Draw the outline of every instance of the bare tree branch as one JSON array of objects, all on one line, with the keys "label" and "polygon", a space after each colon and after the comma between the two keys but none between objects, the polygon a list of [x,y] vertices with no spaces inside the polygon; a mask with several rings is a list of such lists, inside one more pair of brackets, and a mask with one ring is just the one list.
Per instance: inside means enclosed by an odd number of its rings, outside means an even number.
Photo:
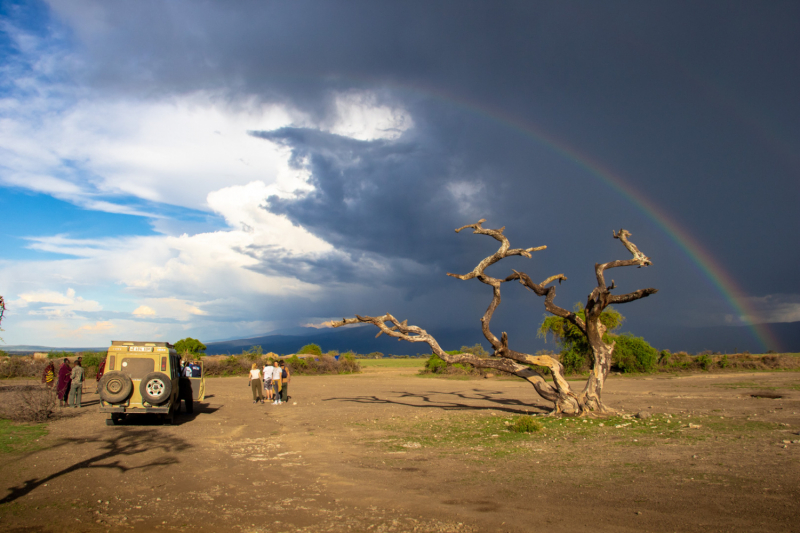
[{"label": "bare tree branch", "polygon": [[504,280],[507,281],[518,279],[522,285],[536,293],[539,296],[546,296],[545,301],[545,309],[549,312],[555,315],[563,318],[569,321],[573,324],[585,334],[586,330],[585,323],[579,316],[572,312],[558,306],[553,303],[556,293],[555,286],[544,287],[556,279],[560,282],[568,279],[562,274],[555,275],[548,278],[540,284],[534,283],[528,275],[514,270],[514,273]]},{"label": "bare tree branch", "polygon": [[[460,363],[468,363],[478,368],[489,368],[519,376],[529,381],[542,397],[550,401],[556,402],[561,394],[555,389],[537,372],[525,364],[533,364],[557,369],[561,364],[548,356],[532,356],[511,351],[508,356],[483,358],[468,353],[450,354],[444,351],[435,339],[423,329],[416,326],[408,326],[406,319],[401,323],[389,313],[382,316],[374,317],[357,315],[353,318],[344,318],[340,321],[332,322],[332,327],[336,328],[351,324],[364,323],[370,323],[378,327],[382,333],[411,342],[426,342],[435,354],[443,360],[451,364]],[[507,337],[504,333],[504,339],[507,347]],[[386,325],[389,321],[393,326]]]},{"label": "bare tree branch", "polygon": [[471,279],[483,275],[487,267],[506,257],[518,255],[531,259],[531,252],[546,249],[546,246],[542,246],[525,249],[510,249],[510,244],[507,238],[503,234],[505,227],[498,229],[486,229],[481,226],[485,219],[480,219],[478,223],[464,226],[455,230],[458,233],[466,228],[470,228],[474,229],[473,234],[479,234],[488,235],[499,241],[501,245],[497,252],[481,261],[471,272],[463,275],[449,273],[446,275],[463,280]]},{"label": "bare tree branch", "polygon": [[500,340],[490,331],[490,325],[493,314],[501,300],[500,286],[505,280],[496,279],[485,274],[485,269],[502,259],[506,257],[518,255],[531,258],[531,252],[546,249],[546,246],[535,247],[526,249],[510,249],[510,243],[508,239],[503,233],[505,227],[498,229],[491,229],[483,228],[482,225],[485,219],[481,219],[475,224],[467,225],[455,230],[457,234],[466,228],[473,228],[473,234],[489,235],[501,243],[499,250],[483,260],[470,272],[463,275],[448,273],[447,275],[458,279],[465,280],[476,278],[480,281],[493,287],[493,297],[490,304],[481,320],[483,334],[493,347],[496,353],[503,348]]},{"label": "bare tree branch", "polygon": [[[485,219],[481,219],[477,223],[461,227],[456,232],[471,228],[474,234],[489,235],[501,243],[497,252],[485,258],[470,272],[463,275],[448,273],[449,276],[464,280],[476,278],[483,283],[492,286],[493,297],[481,320],[483,334],[495,349],[489,358],[482,358],[469,353],[449,354],[443,350],[436,340],[422,328],[399,321],[389,313],[376,317],[358,315],[333,323],[333,327],[359,323],[371,323],[379,329],[377,336],[384,334],[411,342],[426,342],[438,357],[449,363],[468,363],[478,368],[490,368],[522,377],[531,383],[542,397],[555,403],[555,413],[586,414],[591,411],[602,413],[609,413],[601,399],[602,389],[610,367],[615,343],[602,340],[607,327],[600,321],[601,312],[611,303],[626,303],[654,294],[658,290],[651,288],[638,290],[628,294],[617,296],[610,294],[616,287],[614,280],[607,286],[604,279],[604,270],[624,266],[648,266],[652,262],[627,238],[632,234],[624,229],[612,234],[632,253],[633,259],[594,264],[598,285],[592,290],[585,307],[585,319],[554,304],[556,290],[553,281],[563,282],[568,278],[562,274],[555,274],[537,285],[527,274],[514,270],[513,274],[504,279],[493,278],[485,273],[486,268],[507,257],[516,255],[531,258],[531,252],[545,249],[545,246],[523,249],[511,249],[509,241],[503,234],[505,227],[498,229],[488,229],[481,227]],[[570,322],[585,335],[592,351],[593,367],[583,391],[578,396],[573,392],[564,375],[564,367],[557,358],[547,355],[531,355],[513,350],[509,347],[508,336],[504,331],[499,339],[490,331],[490,322],[501,301],[501,287],[504,282],[517,280],[540,297],[545,297],[544,305],[547,311]],[[553,377],[552,386],[529,364],[548,368]]]},{"label": "bare tree branch", "polygon": [[649,288],[645,289],[640,289],[631,293],[623,295],[610,295],[608,299],[609,304],[625,303],[637,300],[658,292],[658,290],[654,288]]}]

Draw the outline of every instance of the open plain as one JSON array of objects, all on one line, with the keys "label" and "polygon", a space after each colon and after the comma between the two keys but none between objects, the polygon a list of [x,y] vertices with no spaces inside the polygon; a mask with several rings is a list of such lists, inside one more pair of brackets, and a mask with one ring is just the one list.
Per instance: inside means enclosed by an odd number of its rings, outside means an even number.
[{"label": "open plain", "polygon": [[[108,531],[231,531],[254,532],[309,531],[499,531],[744,531],[753,532],[800,531],[800,376],[797,372],[723,373],[609,378],[604,394],[609,406],[625,411],[608,419],[561,419],[545,416],[549,408],[524,381],[516,379],[457,380],[416,376],[417,367],[368,367],[359,375],[294,377],[287,406],[252,404],[246,377],[208,379],[206,400],[191,415],[181,414],[173,427],[145,417],[114,427],[106,426],[90,384],[81,411],[55,420],[24,445],[5,444],[0,459],[0,530],[17,532]],[[524,414],[536,414],[544,428],[532,433],[512,433],[507,426]],[[5,382],[2,396],[23,382]],[[642,410],[652,416],[641,419],[632,416]]]}]

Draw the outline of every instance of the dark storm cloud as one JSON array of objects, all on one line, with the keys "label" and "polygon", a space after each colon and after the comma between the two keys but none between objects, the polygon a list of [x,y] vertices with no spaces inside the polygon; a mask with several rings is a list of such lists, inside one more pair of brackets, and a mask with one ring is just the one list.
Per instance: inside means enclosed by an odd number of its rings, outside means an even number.
[{"label": "dark storm cloud", "polygon": [[[458,171],[454,155],[445,151],[436,138],[414,138],[407,141],[361,141],[308,129],[286,128],[277,131],[252,133],[253,135],[292,148],[292,161],[310,171],[314,191],[294,201],[274,197],[268,198],[268,209],[273,212],[284,214],[339,248],[375,252],[387,257],[413,257],[428,261],[432,258],[430,241],[437,239],[430,234],[442,227],[455,227],[463,216],[459,214],[456,196],[448,190],[447,185],[465,179]],[[480,196],[474,202],[482,203]]]},{"label": "dark storm cloud", "polygon": [[[524,267],[546,274],[564,271],[571,281],[559,294],[565,307],[590,292],[593,262],[625,257],[622,248],[609,237],[612,228],[626,227],[656,265],[647,271],[621,274],[634,288],[658,286],[658,313],[651,301],[632,304],[647,319],[628,323],[644,333],[680,315],[682,307],[721,298],[721,294],[653,219],[584,167],[590,159],[623,176],[627,186],[651,199],[670,218],[677,221],[754,296],[800,293],[800,278],[793,273],[800,259],[800,247],[793,246],[800,220],[796,207],[800,194],[800,128],[798,3],[573,3],[413,2],[169,3],[83,4],[54,2],[54,13],[68,21],[83,49],[84,68],[75,75],[102,89],[149,96],[203,89],[217,91],[233,103],[244,96],[289,103],[320,119],[331,118],[336,91],[371,90],[381,104],[402,106],[413,118],[416,126],[394,141],[360,141],[308,129],[288,128],[254,135],[289,148],[297,164],[308,164],[315,191],[293,200],[270,198],[269,210],[284,214],[354,258],[326,266],[322,261],[281,259],[306,277],[352,282],[359,253],[430,266],[431,279],[448,271],[466,271],[495,248],[492,240],[451,234],[454,228],[486,216],[490,226],[506,225],[514,246],[549,245],[549,250]],[[538,140],[509,124],[534,125],[545,134]],[[274,270],[274,251],[250,250]],[[405,283],[403,271],[389,269],[386,276]],[[564,142],[572,148],[567,157],[551,146]]]}]

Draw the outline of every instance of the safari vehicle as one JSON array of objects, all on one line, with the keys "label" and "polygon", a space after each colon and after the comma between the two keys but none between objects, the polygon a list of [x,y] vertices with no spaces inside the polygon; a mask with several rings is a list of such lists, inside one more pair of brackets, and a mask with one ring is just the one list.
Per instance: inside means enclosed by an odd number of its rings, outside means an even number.
[{"label": "safari vehicle", "polygon": [[193,411],[192,388],[187,380],[181,379],[181,365],[180,358],[172,345],[166,342],[146,342],[112,341],[106,360],[105,372],[99,382],[100,412],[107,413],[106,425],[116,425],[129,414],[155,413],[160,415],[166,423],[173,423],[175,414],[179,411],[181,399],[185,401],[188,413]]}]

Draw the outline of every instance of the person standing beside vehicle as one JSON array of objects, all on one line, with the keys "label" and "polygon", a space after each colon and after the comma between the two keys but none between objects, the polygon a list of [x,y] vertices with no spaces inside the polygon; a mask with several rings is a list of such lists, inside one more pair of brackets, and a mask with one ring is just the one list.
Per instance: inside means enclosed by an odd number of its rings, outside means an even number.
[{"label": "person standing beside vehicle", "polygon": [[81,365],[81,361],[77,360],[75,363],[70,375],[71,381],[71,387],[69,393],[69,406],[75,408],[81,408],[82,389],[84,378],[84,370]]},{"label": "person standing beside vehicle", "polygon": [[105,365],[106,364],[105,359],[102,359],[99,364],[96,375],[96,382],[97,384],[95,394],[98,394],[100,390],[99,382],[102,377],[104,373]]},{"label": "person standing beside vehicle", "polygon": [[253,363],[249,374],[250,378],[249,384],[250,384],[253,396],[253,403],[263,402],[262,385],[262,377],[261,372],[258,368],[257,363]]},{"label": "person standing beside vehicle", "polygon": [[291,377],[290,373],[288,369],[283,361],[280,362],[280,367],[282,374],[281,378],[282,382],[281,399],[281,403],[288,403],[288,385]]}]

